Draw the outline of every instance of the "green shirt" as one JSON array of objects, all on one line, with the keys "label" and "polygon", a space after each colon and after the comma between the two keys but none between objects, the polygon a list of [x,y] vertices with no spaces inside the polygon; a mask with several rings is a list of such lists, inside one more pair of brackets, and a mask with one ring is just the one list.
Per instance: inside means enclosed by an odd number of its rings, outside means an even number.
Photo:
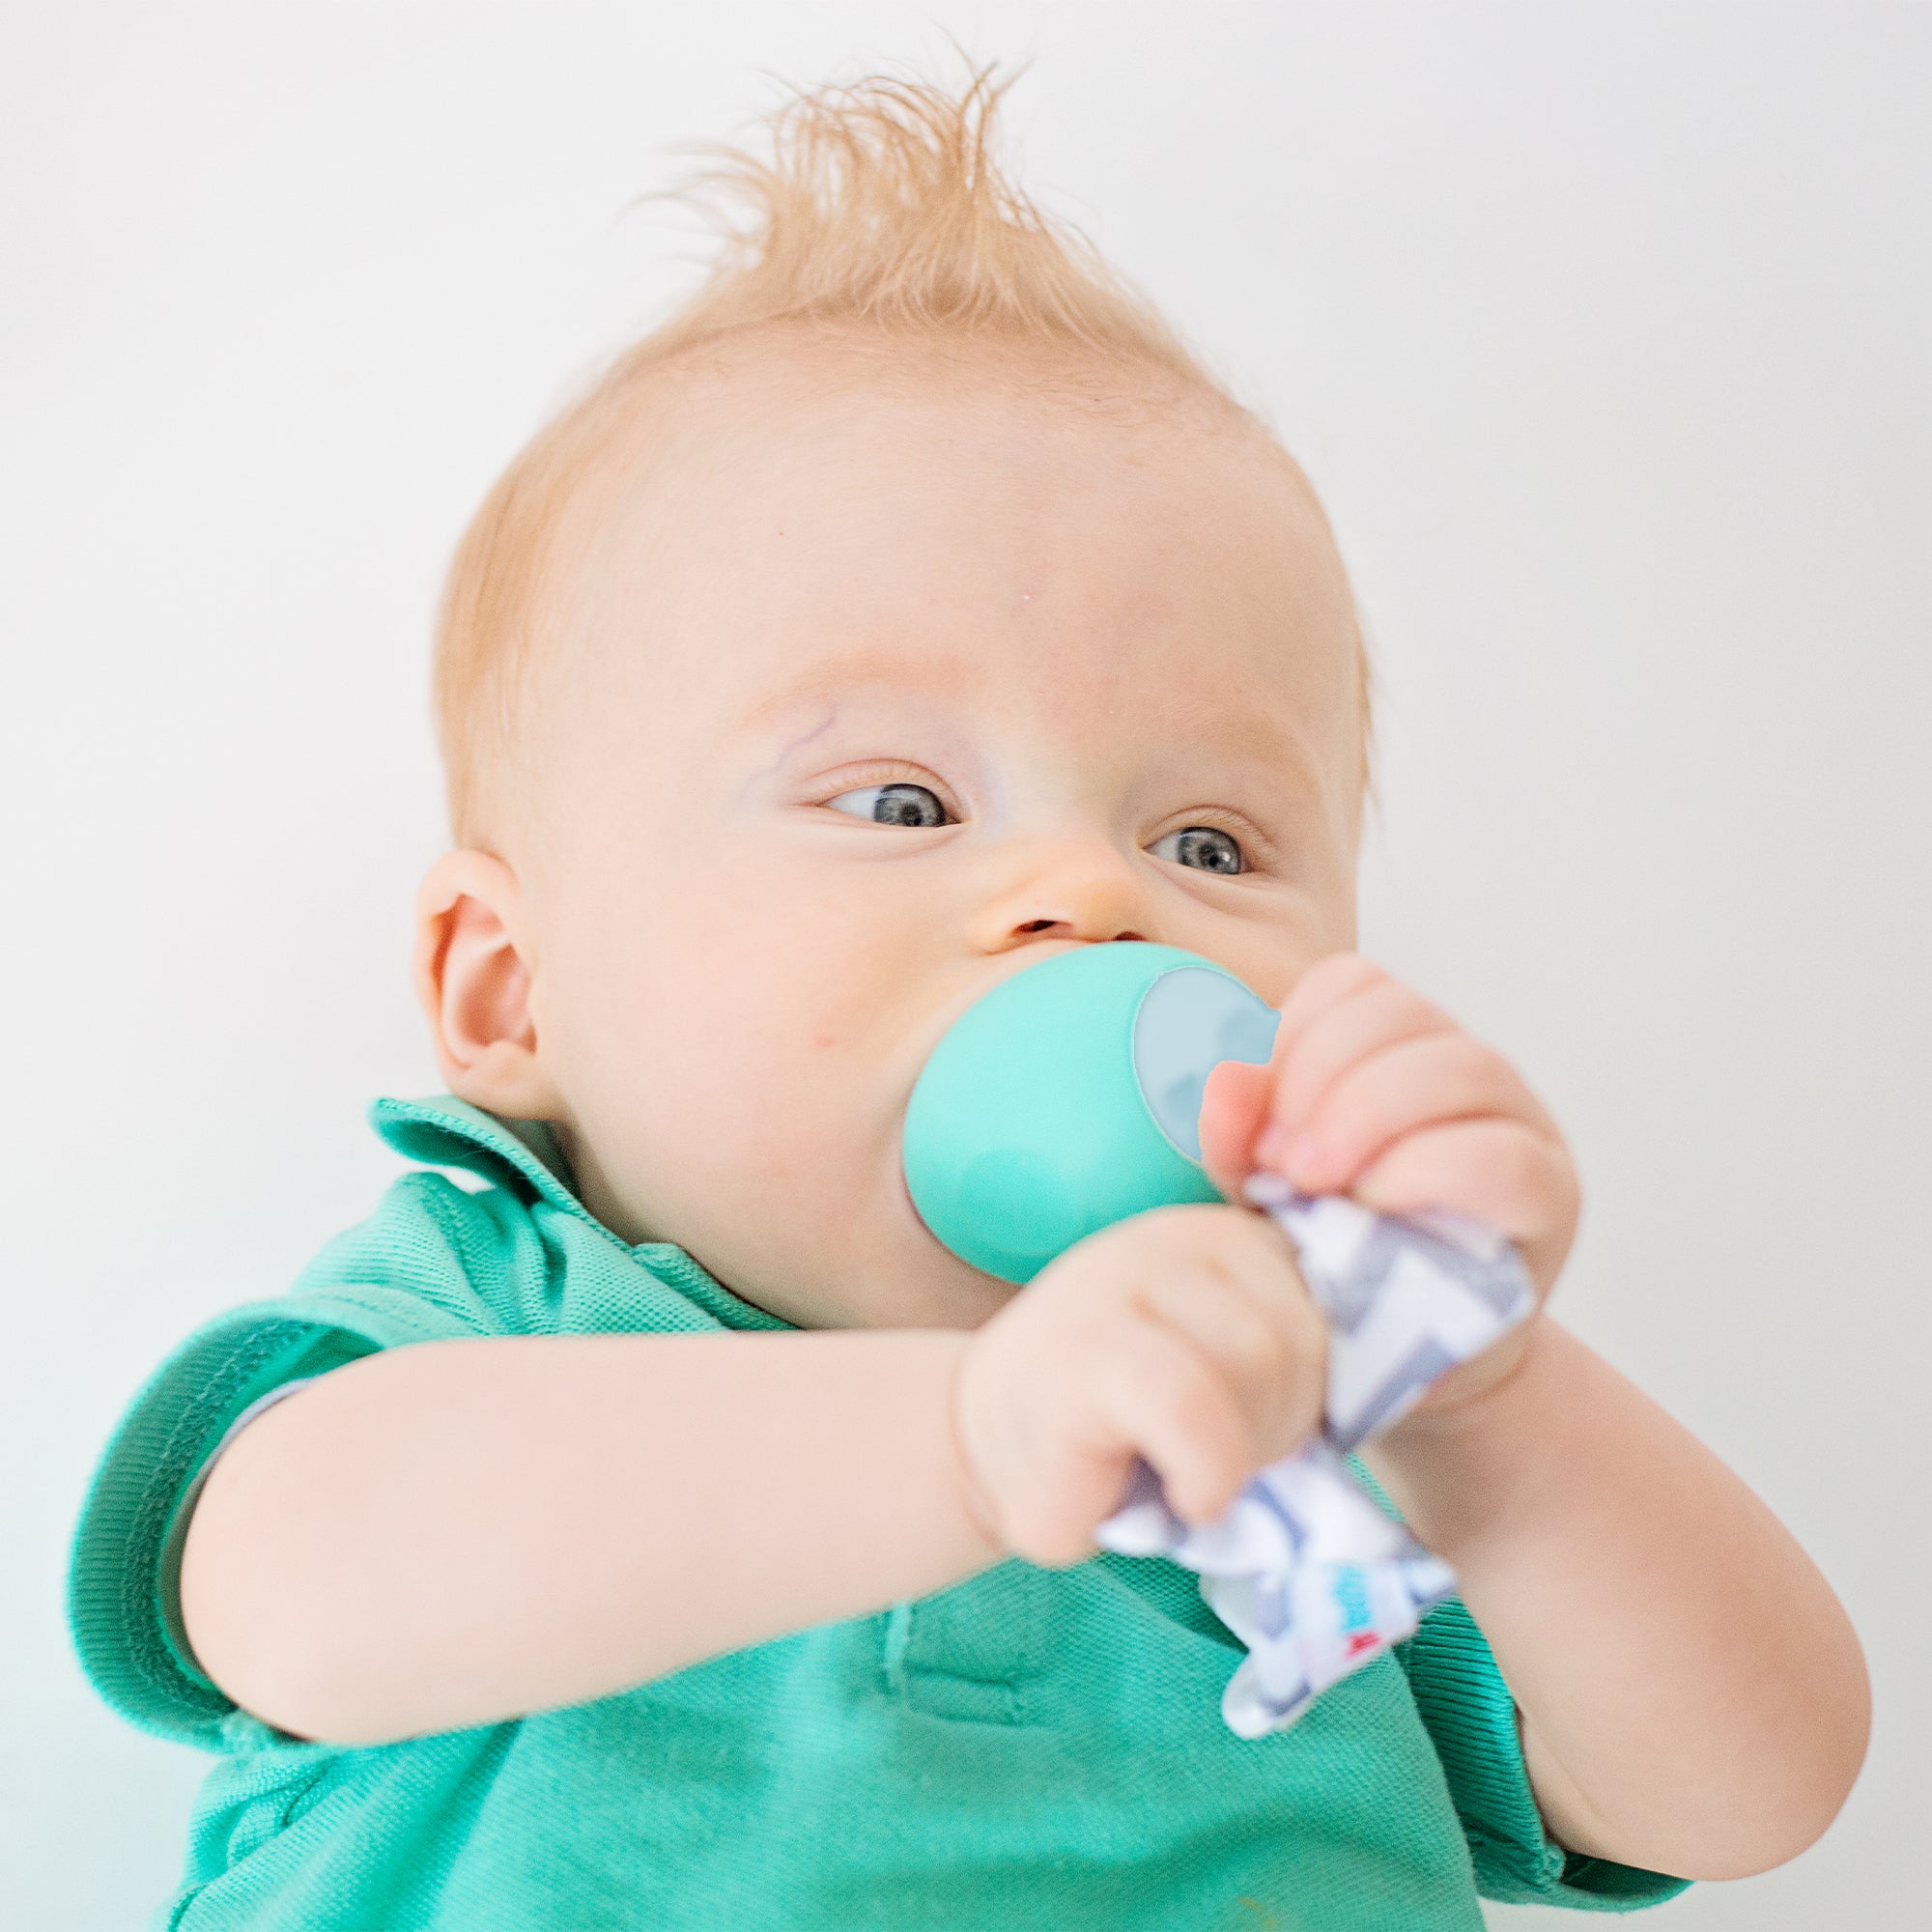
[{"label": "green shirt", "polygon": [[270,1389],[377,1350],[428,1340],[494,1335],[784,1329],[669,1243],[625,1244],[582,1207],[547,1129],[504,1122],[449,1097],[375,1103],[372,1123],[404,1155],[482,1178],[480,1191],[426,1170],[398,1178],[373,1216],[327,1245],[288,1293],[213,1319],[157,1369],[117,1427],[87,1493],[74,1539],[68,1607],[79,1661],[103,1698],[138,1727],[219,1753],[194,1806],[183,1882],[152,1922],[172,1932],[640,1932],[969,1928],[1477,1932],[1478,1896],[1621,1911],[1672,1896],[1685,1882],[1564,1853],[1544,1836],[1520,1755],[1513,1705],[1479,1631],[1456,1602],[1433,1611],[1414,1640],[1336,1686],[1290,1731],[1243,1742],[1222,1724],[1218,1696],[1241,1651],[1201,1600],[1196,1577],[1166,1560],[1101,1555],[1061,1571],[1010,1560],[940,1593],[760,1643],[585,1704],[394,1744],[354,1747],[294,1739],[239,1709],[197,1667],[184,1636],[175,1585],[192,1483],[234,1419]]}]

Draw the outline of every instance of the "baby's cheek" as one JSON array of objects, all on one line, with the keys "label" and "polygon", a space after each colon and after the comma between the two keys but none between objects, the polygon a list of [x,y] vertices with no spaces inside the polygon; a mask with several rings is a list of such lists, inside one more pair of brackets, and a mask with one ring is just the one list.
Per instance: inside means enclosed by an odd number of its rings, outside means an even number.
[{"label": "baby's cheek", "polygon": [[933,1014],[958,982],[959,965],[943,907],[910,906],[898,868],[817,865],[809,850],[765,851],[726,831],[715,838],[701,865],[687,868],[677,838],[597,859],[606,904],[579,932],[575,1064],[598,1093],[598,1108],[639,1198],[704,1231],[715,1254],[765,1264],[780,1244],[800,1264],[808,1249],[822,1248],[845,1274],[858,1251],[905,1238],[893,1214],[898,1121]]},{"label": "baby's cheek", "polygon": [[822,1185],[849,1158],[869,1102],[862,1044],[854,1029],[827,1020],[805,994],[808,988],[768,958],[753,973],[739,972],[735,961],[689,991],[673,1012],[662,1010],[645,1023],[634,1053],[638,1092],[654,1094],[681,1142],[677,1154],[713,1168],[717,1162],[748,1163],[767,1189],[795,1179]]}]

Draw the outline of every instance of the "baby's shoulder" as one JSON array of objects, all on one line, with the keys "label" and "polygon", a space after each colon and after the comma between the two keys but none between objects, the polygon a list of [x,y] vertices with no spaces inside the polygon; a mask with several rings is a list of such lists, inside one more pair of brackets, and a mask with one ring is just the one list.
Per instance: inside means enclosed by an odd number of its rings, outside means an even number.
[{"label": "baby's shoulder", "polygon": [[392,1180],[370,1214],[329,1239],[301,1271],[290,1293],[304,1303],[405,1297],[436,1310],[464,1332],[489,1334],[528,1332],[528,1319],[546,1301],[542,1290],[548,1272],[544,1245],[527,1203],[502,1187],[467,1188],[441,1173],[415,1168]]},{"label": "baby's shoulder", "polygon": [[333,1236],[319,1250],[305,1273],[304,1280],[337,1269],[379,1265],[389,1271],[443,1273],[499,1264],[503,1257],[538,1239],[528,1205],[501,1186],[467,1187],[440,1172],[418,1168],[394,1177],[367,1216]]}]

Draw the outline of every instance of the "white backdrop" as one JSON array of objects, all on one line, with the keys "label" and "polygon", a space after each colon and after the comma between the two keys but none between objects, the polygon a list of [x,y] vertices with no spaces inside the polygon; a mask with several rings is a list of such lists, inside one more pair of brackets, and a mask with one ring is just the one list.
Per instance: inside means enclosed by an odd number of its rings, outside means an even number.
[{"label": "white backdrop", "polygon": [[575,378],[692,281],[699,244],[691,217],[624,206],[677,172],[668,143],[726,136],[799,83],[902,57],[951,78],[950,30],[975,58],[1036,61],[1008,102],[1009,152],[1044,203],[1083,223],[1287,438],[1325,496],[1359,586],[1381,669],[1384,815],[1366,859],[1364,947],[1514,1055],[1578,1151],[1587,1208],[1558,1310],[1716,1446],[1789,1521],[1841,1591],[1869,1645],[1879,1710],[1866,1776],[1828,1838],[1777,1874],[1691,1891],[1656,1923],[1807,1932],[1917,1923],[1918,1816],[1931,1771],[1922,1509],[1928,1132],[1932,473],[1932,14],[1901,4],[1385,4],[762,0],[19,4],[0,22],[0,779],[6,809],[4,1351],[0,1893],[22,1927],[129,1928],[173,1884],[200,1757],[128,1730],[78,1680],[59,1618],[63,1554],[79,1492],[112,1418],[160,1356],[213,1311],[282,1288],[325,1237],[364,1213],[396,1165],[360,1121],[368,1097],[438,1085],[405,980],[410,894],[442,831],[425,695],[429,611],[447,551],[494,473]]}]

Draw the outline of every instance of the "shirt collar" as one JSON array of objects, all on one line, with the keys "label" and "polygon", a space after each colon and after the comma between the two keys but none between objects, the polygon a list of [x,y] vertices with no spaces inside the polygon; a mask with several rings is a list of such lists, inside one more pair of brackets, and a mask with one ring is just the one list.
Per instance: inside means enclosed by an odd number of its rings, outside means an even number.
[{"label": "shirt collar", "polygon": [[469,1171],[526,1199],[536,1194],[559,1208],[599,1226],[576,1195],[568,1163],[549,1122],[538,1121],[511,1121],[447,1094],[416,1099],[378,1098],[368,1109],[369,1122],[391,1148],[415,1162]]},{"label": "shirt collar", "polygon": [[576,1193],[568,1162],[549,1122],[500,1118],[449,1094],[414,1099],[378,1098],[368,1108],[369,1122],[387,1145],[407,1158],[428,1165],[468,1171],[526,1201],[538,1198],[593,1228],[729,1327],[783,1329],[795,1325],[737,1296],[674,1242],[649,1241],[631,1246],[589,1212]]}]

